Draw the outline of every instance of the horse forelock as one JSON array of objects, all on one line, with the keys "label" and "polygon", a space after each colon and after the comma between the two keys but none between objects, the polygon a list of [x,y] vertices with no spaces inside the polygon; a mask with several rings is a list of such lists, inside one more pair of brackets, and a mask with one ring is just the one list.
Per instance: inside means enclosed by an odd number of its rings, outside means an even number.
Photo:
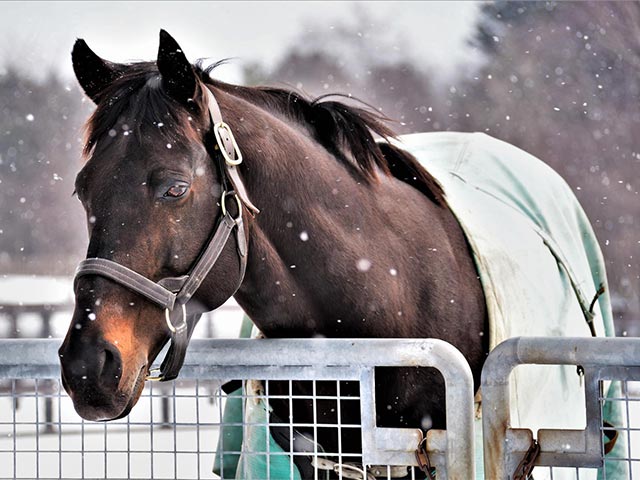
[{"label": "horse forelock", "polygon": [[192,112],[169,96],[162,87],[161,76],[154,61],[129,64],[124,74],[100,92],[98,105],[85,126],[85,136],[84,155],[87,159],[99,143],[107,138],[120,139],[127,137],[127,141],[134,141],[140,144],[143,140],[143,135],[162,144],[189,141],[199,141],[202,137],[201,129],[202,121],[198,113],[199,104],[195,104]]}]

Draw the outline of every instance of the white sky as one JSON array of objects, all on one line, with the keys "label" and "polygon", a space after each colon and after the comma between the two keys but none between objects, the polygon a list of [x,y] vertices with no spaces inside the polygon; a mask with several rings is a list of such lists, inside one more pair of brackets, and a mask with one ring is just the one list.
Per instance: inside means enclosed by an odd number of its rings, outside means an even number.
[{"label": "white sky", "polygon": [[[155,59],[159,29],[164,28],[179,42],[190,60],[202,57],[220,58],[237,57],[237,63],[260,60],[271,66],[290,43],[298,38],[299,33],[315,26],[316,31],[328,30],[340,19],[352,19],[357,9],[365,11],[372,19],[371,33],[400,35],[399,46],[411,52],[416,62],[434,66],[434,80],[444,79],[463,63],[472,60],[473,52],[465,43],[474,26],[478,3],[468,2],[244,2],[151,1],[134,2],[22,2],[0,2],[0,66],[11,62],[30,72],[45,72],[53,69],[71,77],[70,51],[76,38],[84,38],[93,50],[104,58],[114,61]],[[237,80],[238,67],[224,67],[216,76],[226,76],[227,80]]]}]

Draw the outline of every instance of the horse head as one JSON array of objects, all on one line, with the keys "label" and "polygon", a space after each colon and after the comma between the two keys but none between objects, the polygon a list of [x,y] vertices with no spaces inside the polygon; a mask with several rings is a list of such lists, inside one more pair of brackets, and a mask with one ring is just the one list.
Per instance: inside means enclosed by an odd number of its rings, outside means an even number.
[{"label": "horse head", "polygon": [[[86,212],[89,234],[88,259],[101,259],[104,269],[93,271],[88,264],[75,280],[76,305],[68,332],[59,352],[64,385],[81,417],[92,420],[110,420],[127,415],[141,394],[151,364],[173,333],[172,324],[219,306],[233,294],[241,279],[240,259],[233,241],[226,242],[219,250],[216,265],[209,265],[211,274],[199,279],[204,296],[194,295],[187,312],[183,302],[174,318],[169,306],[150,301],[136,289],[136,278],[120,281],[108,272],[119,266],[131,276],[137,275],[152,285],[163,279],[173,280],[162,285],[169,295],[178,292],[219,222],[224,195],[221,173],[212,158],[215,141],[208,101],[208,91],[174,39],[161,30],[157,62],[117,64],[101,59],[81,40],[77,40],[71,56],[78,81],[97,107],[87,126],[86,163],[76,178],[76,193]],[[240,202],[230,202],[237,216]]]}]

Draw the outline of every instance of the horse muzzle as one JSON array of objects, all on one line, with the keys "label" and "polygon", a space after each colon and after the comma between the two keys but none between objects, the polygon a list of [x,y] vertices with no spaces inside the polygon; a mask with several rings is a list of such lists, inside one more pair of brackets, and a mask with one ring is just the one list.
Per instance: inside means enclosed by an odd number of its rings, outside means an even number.
[{"label": "horse muzzle", "polygon": [[63,386],[71,398],[77,413],[86,420],[99,421],[112,420],[126,415],[137,401],[143,388],[147,370],[146,363],[137,373],[137,377],[129,379],[123,379],[123,365],[120,352],[115,346],[103,340],[99,340],[91,343],[66,341],[59,350]]}]

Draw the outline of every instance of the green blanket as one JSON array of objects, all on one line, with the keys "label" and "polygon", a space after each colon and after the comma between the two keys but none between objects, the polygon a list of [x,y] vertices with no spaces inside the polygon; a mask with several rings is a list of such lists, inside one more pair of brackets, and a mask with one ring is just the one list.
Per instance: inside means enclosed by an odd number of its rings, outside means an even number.
[{"label": "green blanket", "polygon": [[[543,162],[516,147],[483,134],[445,132],[404,136],[401,142],[441,184],[446,194],[448,204],[458,219],[470,243],[485,294],[490,324],[490,343],[491,349],[507,338],[521,336],[590,336],[585,314],[599,287],[607,282],[602,254],[589,221],[570,188],[565,181]],[[541,428],[584,429],[585,423],[584,399],[581,383],[574,366],[520,366],[511,375],[511,427],[530,428],[534,433]],[[615,336],[608,289],[596,301],[594,324],[598,336]],[[607,478],[625,479],[626,472],[615,470],[624,467],[623,461],[607,464]],[[607,421],[618,426],[624,425],[621,411],[611,411],[609,404]],[[625,456],[625,441],[619,441],[611,456]],[[575,478],[575,472],[554,472],[554,479]],[[596,478],[596,471],[580,471],[580,479]],[[607,395],[615,396],[619,387],[616,382]],[[482,461],[476,468],[482,472]],[[481,441],[475,448],[481,449]]]}]

